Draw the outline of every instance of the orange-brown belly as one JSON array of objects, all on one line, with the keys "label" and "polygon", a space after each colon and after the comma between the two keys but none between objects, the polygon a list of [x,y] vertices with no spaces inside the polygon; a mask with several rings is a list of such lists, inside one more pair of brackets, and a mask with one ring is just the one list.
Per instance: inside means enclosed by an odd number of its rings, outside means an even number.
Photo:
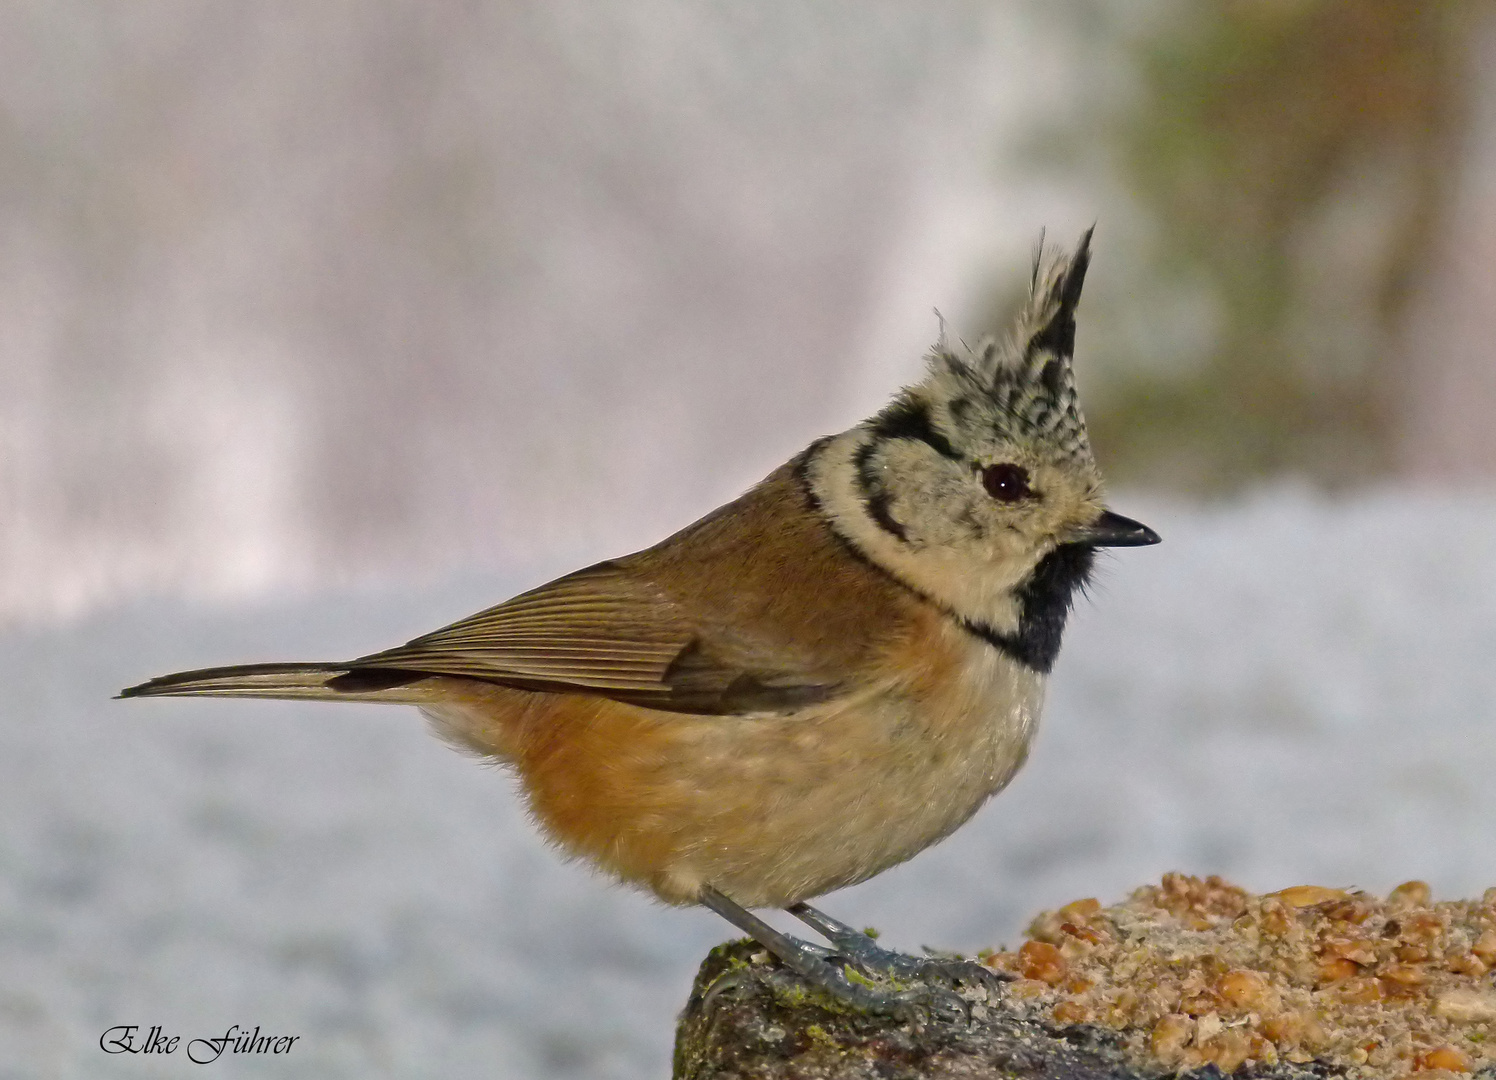
[{"label": "orange-brown belly", "polygon": [[473,717],[462,725],[462,740],[511,762],[522,783],[536,820],[558,846],[674,903],[692,903],[707,882],[746,906],[782,906],[857,882],[910,857],[955,829],[1012,776],[1026,755],[1043,692],[1041,678],[993,654],[930,694],[886,687],[786,716],[722,717],[657,712],[596,698],[498,691],[483,711],[493,737],[474,732]]}]

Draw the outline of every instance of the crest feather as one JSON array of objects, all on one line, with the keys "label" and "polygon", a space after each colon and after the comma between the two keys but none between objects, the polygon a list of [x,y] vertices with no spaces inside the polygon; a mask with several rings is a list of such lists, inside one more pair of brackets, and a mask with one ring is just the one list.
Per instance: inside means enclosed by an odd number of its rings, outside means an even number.
[{"label": "crest feather", "polygon": [[1041,240],[1034,262],[1029,299],[1003,339],[986,339],[973,351],[961,343],[958,352],[946,339],[943,325],[941,336],[930,356],[931,376],[926,385],[932,396],[952,401],[965,394],[979,393],[998,408],[998,435],[1020,442],[1041,442],[1053,453],[1089,464],[1093,458],[1077,397],[1072,368],[1075,339],[1075,315],[1089,263],[1092,229],[1085,231],[1073,253],[1047,253]]}]

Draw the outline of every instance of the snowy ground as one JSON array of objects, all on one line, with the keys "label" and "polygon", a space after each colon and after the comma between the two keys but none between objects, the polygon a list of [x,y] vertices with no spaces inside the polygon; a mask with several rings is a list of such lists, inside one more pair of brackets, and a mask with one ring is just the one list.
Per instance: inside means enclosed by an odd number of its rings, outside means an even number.
[{"label": "snowy ground", "polygon": [[[118,687],[167,670],[222,661],[340,656],[387,645],[504,596],[533,580],[467,582],[421,596],[351,596],[233,615],[146,604],[49,632],[10,632],[0,640],[0,821],[0,1077],[272,1076],[277,1077],[665,1077],[674,1018],[702,952],[729,932],[706,912],[664,910],[562,863],[533,837],[504,777],[431,741],[411,710],[246,703],[108,701]],[[1011,789],[941,848],[825,904],[846,919],[880,925],[896,945],[966,948],[1013,940],[1032,911],[1090,894],[1111,900],[1168,869],[1223,873],[1257,890],[1307,881],[1380,890],[1417,875],[1445,896],[1477,893],[1496,877],[1496,497],[1440,498],[1390,491],[1337,504],[1279,488],[1237,506],[1208,510],[1117,500],[1165,535],[1162,548],[1117,552],[1071,630],[1036,753]],[[181,1053],[151,1062],[101,1053],[99,1034],[116,1024],[163,1025],[167,1032],[209,1038],[235,1023],[301,1037],[290,1056],[193,1066]]]}]

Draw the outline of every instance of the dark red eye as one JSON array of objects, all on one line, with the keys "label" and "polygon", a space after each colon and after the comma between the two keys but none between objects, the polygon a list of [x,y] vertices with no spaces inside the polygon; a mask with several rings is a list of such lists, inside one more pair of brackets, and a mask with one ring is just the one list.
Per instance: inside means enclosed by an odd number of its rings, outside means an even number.
[{"label": "dark red eye", "polygon": [[990,496],[997,501],[1011,503],[1030,497],[1032,493],[1029,483],[1029,473],[1025,468],[1009,463],[988,465],[982,471],[981,476],[984,487]]}]

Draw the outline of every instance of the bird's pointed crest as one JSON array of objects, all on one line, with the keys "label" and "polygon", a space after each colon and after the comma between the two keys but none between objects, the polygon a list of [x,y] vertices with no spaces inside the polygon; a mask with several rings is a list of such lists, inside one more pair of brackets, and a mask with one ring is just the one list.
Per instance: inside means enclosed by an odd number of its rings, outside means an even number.
[{"label": "bird's pointed crest", "polygon": [[1077,398],[1072,368],[1076,329],[1075,314],[1090,259],[1091,229],[1086,230],[1072,254],[1045,252],[1042,237],[1035,257],[1029,298],[1005,337],[985,340],[974,351],[950,342],[942,325],[940,338],[929,357],[931,375],[923,386],[931,398],[953,403],[976,391],[994,406],[996,434],[1016,442],[1043,443],[1052,453],[1088,464],[1093,464],[1087,431]]}]

